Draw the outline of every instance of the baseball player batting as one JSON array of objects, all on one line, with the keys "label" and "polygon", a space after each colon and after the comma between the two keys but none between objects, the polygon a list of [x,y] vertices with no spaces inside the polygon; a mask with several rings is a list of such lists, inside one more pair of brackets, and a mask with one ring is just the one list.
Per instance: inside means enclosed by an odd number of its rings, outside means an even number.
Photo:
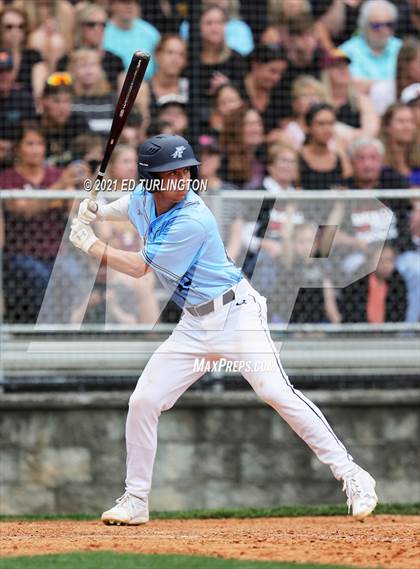
[{"label": "baseball player batting", "polygon": [[[182,317],[171,335],[154,353],[147,364],[130,399],[126,427],[127,468],[124,494],[116,500],[116,505],[102,514],[104,524],[135,525],[145,523],[149,520],[148,501],[157,446],[158,421],[161,412],[171,408],[184,392],[205,373],[194,368],[196,357],[223,358],[248,362],[241,372],[260,398],[272,407],[307,444],[321,461],[329,466],[335,478],[342,481],[350,513],[358,519],[368,516],[376,507],[375,481],[370,474],[356,464],[319,409],[298,390],[294,388],[283,368],[268,329],[266,299],[255,290],[227,255],[214,216],[201,198],[188,187],[189,181],[197,178],[199,164],[188,141],[180,136],[158,134],[141,145],[139,160],[140,183],[133,192],[107,205],[85,200],[80,204],[78,217],[73,220],[70,241],[77,247],[98,260],[104,257],[111,268],[138,278],[152,270],[183,311]],[[132,223],[143,240],[145,247],[138,253],[115,249],[97,238],[90,224],[95,221],[126,220]],[[168,191],[174,188],[174,181],[179,191]],[[256,365],[262,361],[267,365]]]}]

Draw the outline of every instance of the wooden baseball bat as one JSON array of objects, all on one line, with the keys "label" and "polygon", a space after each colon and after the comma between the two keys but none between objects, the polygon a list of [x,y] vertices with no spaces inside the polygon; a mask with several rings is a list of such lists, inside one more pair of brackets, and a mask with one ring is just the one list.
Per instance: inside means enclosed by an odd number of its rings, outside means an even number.
[{"label": "wooden baseball bat", "polygon": [[132,108],[143,80],[150,58],[150,54],[140,51],[136,51],[133,55],[116,105],[109,136],[104,153],[93,187],[91,199],[95,200],[105,174],[106,169],[113,151],[117,143],[128,116]]}]

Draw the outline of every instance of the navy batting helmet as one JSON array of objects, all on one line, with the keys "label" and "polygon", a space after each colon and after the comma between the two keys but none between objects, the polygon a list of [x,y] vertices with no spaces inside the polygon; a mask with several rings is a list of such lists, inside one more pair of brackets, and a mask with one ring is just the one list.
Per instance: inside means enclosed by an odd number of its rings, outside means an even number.
[{"label": "navy batting helmet", "polygon": [[147,140],[141,145],[139,155],[139,167],[140,179],[152,179],[157,177],[156,174],[190,166],[191,175],[191,179],[198,179],[198,165],[200,164],[195,157],[193,149],[186,139],[178,135],[159,134]]}]

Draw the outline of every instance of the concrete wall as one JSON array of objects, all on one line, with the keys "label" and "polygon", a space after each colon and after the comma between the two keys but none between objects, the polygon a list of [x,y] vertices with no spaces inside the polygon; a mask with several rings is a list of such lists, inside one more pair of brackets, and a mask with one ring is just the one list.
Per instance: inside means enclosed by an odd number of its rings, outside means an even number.
[{"label": "concrete wall", "polygon": [[[156,510],[331,503],[344,502],[340,484],[333,479],[328,468],[320,463],[306,446],[272,409],[260,403],[252,393],[215,394],[191,392],[184,395],[176,408],[162,415],[159,433],[160,442],[150,506]],[[110,506],[122,492],[125,460],[124,424],[129,393],[119,393],[0,395],[0,514],[66,513],[97,513]],[[322,409],[357,461],[371,471],[377,479],[380,499],[386,502],[414,502],[420,500],[419,413],[420,390],[366,391],[306,392]]]}]

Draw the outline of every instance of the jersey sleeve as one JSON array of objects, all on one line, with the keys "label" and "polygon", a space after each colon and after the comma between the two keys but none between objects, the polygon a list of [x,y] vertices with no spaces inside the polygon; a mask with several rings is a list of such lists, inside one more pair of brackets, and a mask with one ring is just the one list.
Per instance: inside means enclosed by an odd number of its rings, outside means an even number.
[{"label": "jersey sleeve", "polygon": [[126,195],[119,199],[105,205],[101,205],[98,212],[100,220],[112,220],[110,221],[128,220],[129,218],[128,212],[130,199],[130,195]]},{"label": "jersey sleeve", "polygon": [[200,252],[206,240],[206,232],[204,226],[198,221],[189,219],[185,220],[178,218],[171,224],[169,224],[160,231],[159,235],[155,236],[151,242],[146,242],[145,246],[140,253],[143,259],[151,268],[165,276],[174,280],[179,281],[193,264]]}]

